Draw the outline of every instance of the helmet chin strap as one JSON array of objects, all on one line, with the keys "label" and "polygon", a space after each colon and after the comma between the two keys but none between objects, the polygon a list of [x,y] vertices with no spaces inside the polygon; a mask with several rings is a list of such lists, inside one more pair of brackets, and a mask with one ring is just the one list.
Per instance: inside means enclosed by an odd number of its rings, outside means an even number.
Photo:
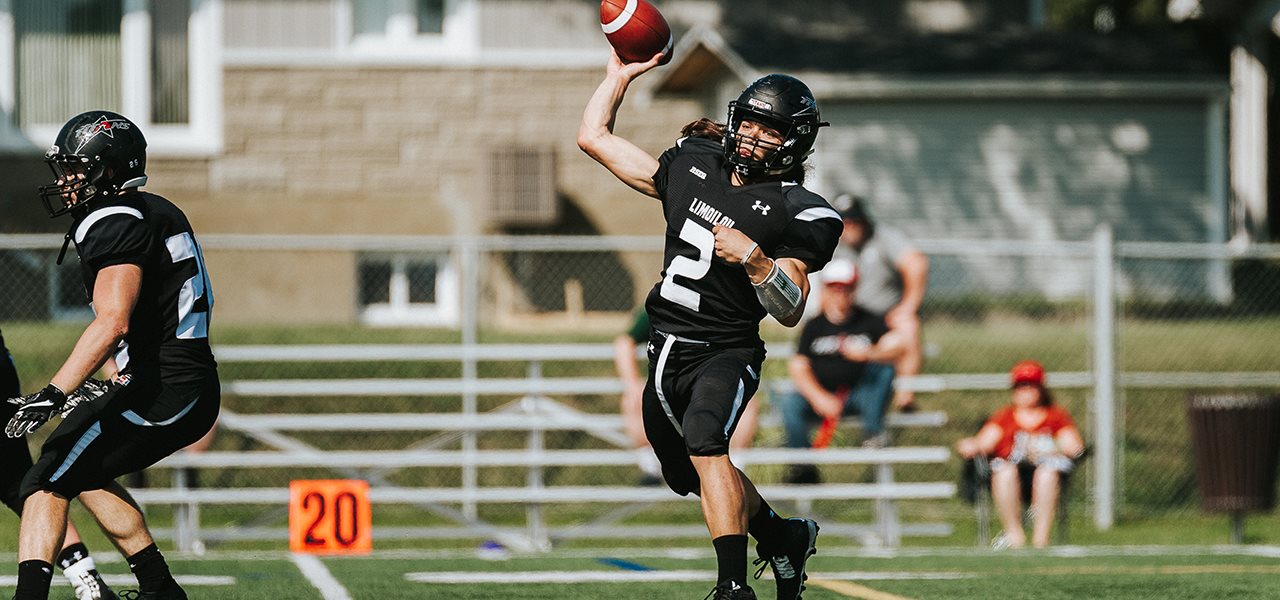
[{"label": "helmet chin strap", "polygon": [[75,223],[73,219],[72,225],[69,228],[64,237],[64,241],[62,245],[56,262],[56,266],[61,266],[70,243],[72,240],[73,232],[75,227]]},{"label": "helmet chin strap", "polygon": [[[73,238],[73,234],[76,226],[76,220],[74,217],[64,237],[64,240],[57,258],[55,265],[61,266],[68,248]],[[75,211],[84,209],[84,203],[79,203],[69,208],[74,215]]]}]

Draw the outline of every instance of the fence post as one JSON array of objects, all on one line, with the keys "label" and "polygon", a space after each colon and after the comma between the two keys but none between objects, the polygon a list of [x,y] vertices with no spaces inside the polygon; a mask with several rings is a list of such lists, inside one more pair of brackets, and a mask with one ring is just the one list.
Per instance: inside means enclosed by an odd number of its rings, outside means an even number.
[{"label": "fence post", "polygon": [[[532,491],[537,492],[545,487],[542,459],[545,449],[545,431],[540,428],[529,428],[527,447],[529,454],[539,460],[531,462],[527,474],[526,485]],[[526,517],[531,547],[544,551],[550,550],[551,544],[542,504],[530,502],[526,506]],[[543,414],[542,405],[546,398],[537,383],[542,381],[542,366],[540,361],[534,360],[528,364],[528,377],[534,384],[529,395],[521,400],[522,410],[528,414]]]},{"label": "fence post", "polygon": [[[478,376],[476,352],[478,340],[478,308],[480,279],[479,250],[477,243],[472,239],[459,238],[459,244],[462,279],[462,327],[461,336],[463,347],[462,376],[464,383],[464,392],[462,398],[462,408],[464,415],[475,416],[478,410],[476,387]],[[477,438],[475,431],[469,429],[462,435],[461,448],[465,457],[461,475],[463,489],[472,492],[478,488],[478,476],[476,464]],[[478,517],[477,504],[469,499],[461,507],[465,518],[474,522]]]},{"label": "fence post", "polygon": [[1094,247],[1093,383],[1093,405],[1095,429],[1094,442],[1094,466],[1095,524],[1099,530],[1109,530],[1114,522],[1114,507],[1116,484],[1116,433],[1115,296],[1114,236],[1110,224],[1100,224],[1093,235]]},{"label": "fence post", "polygon": [[[179,551],[188,552],[194,551],[199,540],[199,512],[198,504],[193,501],[174,504],[174,539],[175,545]],[[179,467],[172,470],[173,487],[176,491],[183,492],[188,490],[187,468]]]}]

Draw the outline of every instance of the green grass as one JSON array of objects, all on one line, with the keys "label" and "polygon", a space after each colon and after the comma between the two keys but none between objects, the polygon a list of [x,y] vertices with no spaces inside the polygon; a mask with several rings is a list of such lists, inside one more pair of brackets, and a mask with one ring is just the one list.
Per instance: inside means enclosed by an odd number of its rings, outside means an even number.
[{"label": "green grass", "polygon": [[[957,600],[1030,597],[1053,599],[1133,599],[1272,598],[1280,596],[1280,570],[1273,553],[1205,546],[1152,549],[1143,547],[1072,548],[1070,552],[925,551],[898,554],[870,553],[845,547],[822,547],[809,564],[811,580],[805,600],[875,598],[875,592],[906,598],[947,598]],[[607,547],[516,556],[503,561],[479,560],[468,551],[376,551],[368,557],[325,557],[320,561],[355,600],[438,599],[487,599],[504,598],[574,600],[582,599],[641,600],[703,597],[710,588],[715,561],[708,549],[699,547],[634,552]],[[201,558],[171,554],[168,561],[178,575],[215,575],[235,577],[236,586],[188,586],[191,597],[206,600],[310,600],[322,597],[284,553],[218,553]],[[550,571],[628,573],[601,561],[610,558],[622,559],[656,572],[683,570],[706,572],[685,581],[632,583],[420,583],[408,580],[406,574],[488,573],[495,574]],[[103,572],[122,576],[128,572],[120,561],[104,557]],[[761,598],[773,598],[772,583],[768,578],[751,582]],[[53,598],[69,598],[68,587],[54,588]],[[13,567],[4,567],[0,574],[13,575]]]}]

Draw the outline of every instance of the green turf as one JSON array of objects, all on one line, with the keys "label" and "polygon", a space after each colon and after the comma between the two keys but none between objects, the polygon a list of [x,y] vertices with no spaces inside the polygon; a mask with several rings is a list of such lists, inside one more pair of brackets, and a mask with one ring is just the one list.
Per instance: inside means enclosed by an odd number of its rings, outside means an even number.
[{"label": "green turf", "polygon": [[[1075,549],[1071,552],[1017,551],[962,551],[914,552],[897,555],[870,554],[855,549],[836,547],[822,551],[810,561],[811,583],[806,600],[831,600],[854,597],[873,597],[874,592],[908,598],[988,599],[992,598],[1131,599],[1156,598],[1163,600],[1218,598],[1247,599],[1280,597],[1280,567],[1275,560],[1277,549],[1188,547],[1152,549],[1137,546]],[[420,583],[407,580],[406,573],[511,573],[531,571],[624,572],[600,559],[619,558],[656,571],[683,570],[712,572],[715,560],[706,548],[692,548],[682,553],[651,551],[630,555],[624,550],[605,548],[516,556],[504,561],[481,560],[463,552],[420,551],[375,553],[366,557],[325,557],[320,561],[355,600],[434,599],[487,599],[506,598],[576,600],[580,599],[647,600],[702,597],[710,589],[711,580],[638,583],[470,583],[466,584]],[[168,561],[179,575],[218,575],[235,577],[236,586],[189,586],[190,597],[211,600],[306,600],[323,598],[284,553],[238,554],[222,552],[201,558],[171,554]],[[105,559],[101,569],[107,574],[125,574],[121,561]],[[761,598],[773,598],[771,580],[752,581]],[[70,598],[68,587],[54,588],[53,598]],[[0,574],[13,575],[13,567],[6,567]]]}]

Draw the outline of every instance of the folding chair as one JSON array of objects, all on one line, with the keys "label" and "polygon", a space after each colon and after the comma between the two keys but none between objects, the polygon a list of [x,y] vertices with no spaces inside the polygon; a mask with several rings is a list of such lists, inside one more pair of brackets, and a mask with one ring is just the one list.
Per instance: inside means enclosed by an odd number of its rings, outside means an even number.
[{"label": "folding chair", "polygon": [[[966,461],[961,473],[960,492],[962,498],[974,505],[977,528],[977,545],[982,546],[989,546],[992,537],[990,532],[993,504],[991,494],[991,470],[989,457],[979,455]],[[1075,460],[1075,468],[1070,472],[1061,475],[1057,513],[1057,522],[1054,527],[1054,543],[1059,544],[1069,543],[1069,505],[1071,486],[1073,476],[1089,453],[1087,448]],[[1031,504],[1032,482],[1035,466],[1027,464],[1018,464],[1022,504],[1029,508]],[[1024,510],[1024,527],[1029,512]]]}]

